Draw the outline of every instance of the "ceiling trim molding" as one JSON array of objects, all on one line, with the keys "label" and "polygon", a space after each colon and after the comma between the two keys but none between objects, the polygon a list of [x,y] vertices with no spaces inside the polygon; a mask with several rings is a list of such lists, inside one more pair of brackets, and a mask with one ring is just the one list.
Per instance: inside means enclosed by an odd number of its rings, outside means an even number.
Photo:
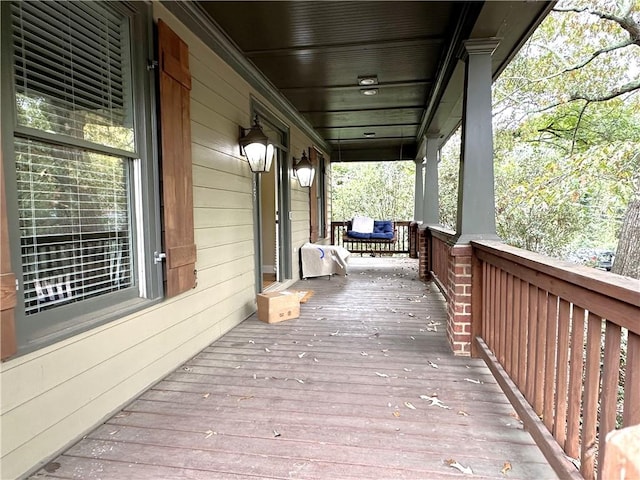
[{"label": "ceiling trim molding", "polygon": [[328,154],[331,152],[331,147],[312,126],[278,90],[251,62],[246,59],[239,48],[208,14],[200,6],[193,2],[180,2],[168,0],[162,0],[161,3],[168,11],[174,15],[229,65],[261,95],[292,123],[303,131],[317,146]]},{"label": "ceiling trim molding", "polygon": [[244,53],[249,57],[265,56],[282,56],[297,55],[314,52],[327,53],[333,52],[360,51],[364,47],[371,49],[384,48],[385,50],[410,46],[440,46],[445,40],[441,37],[419,37],[397,40],[369,41],[320,45],[297,46],[295,47],[258,50],[249,50]]},{"label": "ceiling trim molding", "polygon": [[459,59],[460,50],[463,42],[470,33],[482,9],[483,2],[465,2],[461,7],[461,11],[457,17],[457,21],[451,35],[446,53],[442,57],[437,73],[432,94],[428,104],[425,109],[418,132],[417,139],[421,139],[427,132],[428,127],[435,115],[438,106]]}]

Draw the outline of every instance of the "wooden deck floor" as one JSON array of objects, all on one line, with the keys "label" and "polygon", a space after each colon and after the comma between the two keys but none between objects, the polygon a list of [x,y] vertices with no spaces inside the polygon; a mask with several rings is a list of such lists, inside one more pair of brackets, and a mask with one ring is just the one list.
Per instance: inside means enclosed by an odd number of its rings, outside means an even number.
[{"label": "wooden deck floor", "polygon": [[[254,315],[164,379],[37,473],[35,477],[102,479],[233,479],[248,478],[383,479],[514,478],[542,480],[556,477],[481,360],[452,356],[445,338],[444,302],[436,289],[418,280],[416,260],[354,257],[347,277],[322,277],[299,282],[295,288],[316,292],[303,306],[300,319],[269,325],[258,321]],[[473,472],[471,477],[448,464],[454,461]]]}]

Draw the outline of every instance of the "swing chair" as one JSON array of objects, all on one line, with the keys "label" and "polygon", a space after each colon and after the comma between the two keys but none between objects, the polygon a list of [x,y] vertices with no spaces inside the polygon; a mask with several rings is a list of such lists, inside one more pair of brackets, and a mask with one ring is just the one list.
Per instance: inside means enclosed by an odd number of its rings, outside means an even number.
[{"label": "swing chair", "polygon": [[[374,257],[376,252],[393,251],[397,238],[397,228],[392,220],[377,220],[363,216],[355,216],[348,221],[342,237],[343,245],[352,252],[367,253]],[[402,160],[403,146],[403,133],[401,133],[400,158]],[[339,155],[340,157],[340,139],[338,139]]]}]

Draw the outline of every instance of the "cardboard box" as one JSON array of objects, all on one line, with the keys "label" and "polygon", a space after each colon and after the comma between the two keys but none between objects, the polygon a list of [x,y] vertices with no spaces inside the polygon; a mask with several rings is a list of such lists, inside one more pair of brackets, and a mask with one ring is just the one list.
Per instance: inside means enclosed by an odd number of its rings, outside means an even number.
[{"label": "cardboard box", "polygon": [[298,318],[300,314],[300,304],[299,297],[296,292],[291,292],[284,291],[280,292],[270,292],[257,295],[257,299],[258,319],[268,323],[275,323],[290,319]]}]

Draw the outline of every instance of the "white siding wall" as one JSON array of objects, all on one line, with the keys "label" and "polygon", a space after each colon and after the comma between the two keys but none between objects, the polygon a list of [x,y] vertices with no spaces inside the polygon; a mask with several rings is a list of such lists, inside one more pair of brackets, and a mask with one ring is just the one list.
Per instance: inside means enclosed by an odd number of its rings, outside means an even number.
[{"label": "white siding wall", "polygon": [[[193,85],[191,94],[195,235],[198,252],[198,285],[196,289],[146,310],[123,318],[41,350],[0,364],[1,453],[0,476],[3,480],[22,475],[68,445],[179,365],[243,320],[255,311],[253,215],[251,174],[246,161],[237,153],[238,125],[250,125],[250,95],[254,94],[247,83],[161,6],[154,4],[155,16],[163,18],[189,45]],[[298,248],[309,238],[308,190],[299,188],[296,180],[292,180],[292,257],[293,273],[297,278]],[[291,152],[297,156],[312,143],[297,128],[291,127]]]}]

